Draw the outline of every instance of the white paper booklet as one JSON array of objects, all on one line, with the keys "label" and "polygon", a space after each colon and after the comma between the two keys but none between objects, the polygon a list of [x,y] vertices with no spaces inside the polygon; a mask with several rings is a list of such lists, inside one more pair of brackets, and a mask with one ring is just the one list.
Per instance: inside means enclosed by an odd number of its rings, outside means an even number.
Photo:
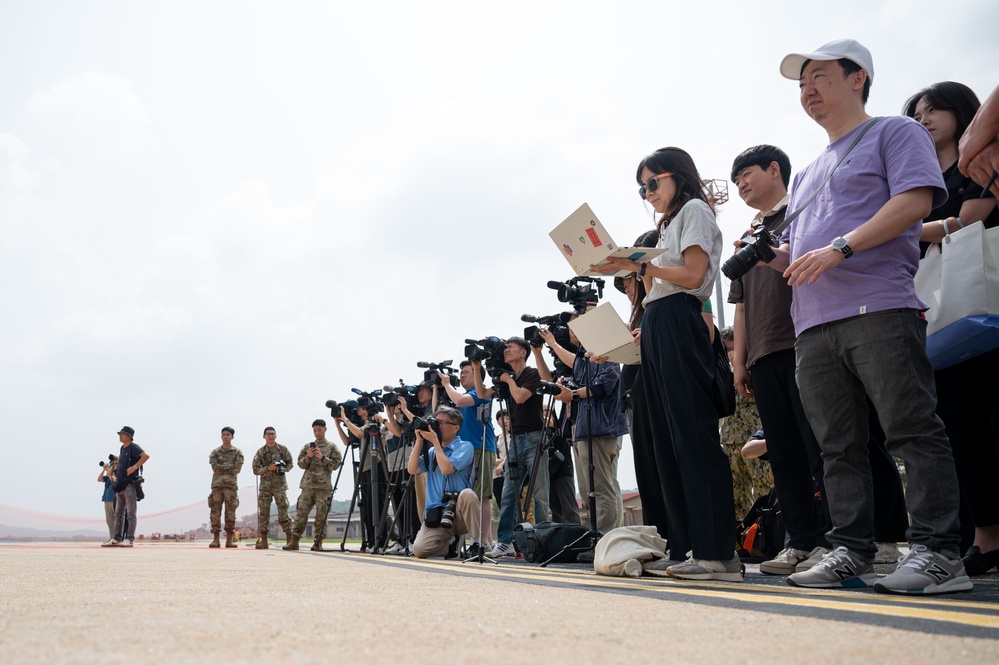
[{"label": "white paper booklet", "polygon": [[607,356],[610,361],[628,365],[640,364],[640,350],[627,326],[618,314],[611,303],[605,302],[567,324],[587,351],[597,356]]},{"label": "white paper booklet", "polygon": [[[640,263],[647,262],[666,251],[661,249],[649,248],[620,247],[616,244],[588,205],[584,202],[580,207],[548,234],[578,276],[598,276],[598,273],[590,272],[589,266],[598,264],[609,258],[627,258]],[[622,276],[627,275],[628,271],[620,271],[614,274]]]}]

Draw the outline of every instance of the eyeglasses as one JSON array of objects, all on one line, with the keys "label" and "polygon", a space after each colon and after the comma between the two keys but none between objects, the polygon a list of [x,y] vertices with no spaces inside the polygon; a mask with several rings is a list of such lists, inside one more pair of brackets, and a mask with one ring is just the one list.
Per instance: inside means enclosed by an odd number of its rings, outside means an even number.
[{"label": "eyeglasses", "polygon": [[438,424],[446,424],[454,426],[457,426],[457,423],[452,422],[448,421],[444,421],[439,419],[437,420]]},{"label": "eyeglasses", "polygon": [[648,193],[657,191],[659,187],[659,179],[672,176],[673,174],[667,171],[666,173],[655,175],[647,181],[646,185],[639,188],[639,196],[644,200],[646,199]]}]

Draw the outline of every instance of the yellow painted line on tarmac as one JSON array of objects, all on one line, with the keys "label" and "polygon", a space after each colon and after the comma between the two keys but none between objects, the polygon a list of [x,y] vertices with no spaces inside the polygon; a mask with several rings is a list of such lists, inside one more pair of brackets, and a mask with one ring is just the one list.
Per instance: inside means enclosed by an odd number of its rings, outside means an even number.
[{"label": "yellow painted line on tarmac", "polygon": [[[999,629],[999,614],[986,614],[939,609],[941,603],[932,597],[884,596],[865,596],[865,602],[845,598],[841,595],[850,591],[836,593],[824,590],[753,585],[753,592],[738,591],[731,585],[690,581],[663,581],[658,583],[642,578],[613,578],[547,569],[513,569],[508,566],[475,563],[463,564],[447,561],[433,561],[384,557],[377,560],[395,565],[454,572],[484,577],[561,582],[571,581],[583,587],[640,590],[674,595],[742,601],[749,604],[773,604],[936,621],[995,629]],[[999,607],[992,603],[948,601],[947,606],[958,605],[970,609],[999,612]]]}]

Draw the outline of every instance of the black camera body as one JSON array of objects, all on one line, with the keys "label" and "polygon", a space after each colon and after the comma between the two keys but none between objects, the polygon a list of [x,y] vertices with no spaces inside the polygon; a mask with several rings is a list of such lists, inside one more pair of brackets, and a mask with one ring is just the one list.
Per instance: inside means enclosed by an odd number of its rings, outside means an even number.
[{"label": "black camera body", "polygon": [[441,436],[438,424],[434,415],[429,415],[424,417],[416,417],[411,423],[413,430],[427,432],[433,430],[439,438]]},{"label": "black camera body", "polygon": [[504,359],[504,352],[507,345],[507,340],[495,336],[491,336],[479,340],[465,339],[466,345],[464,351],[465,356],[469,359],[482,361],[489,376],[495,383],[499,384],[501,375],[508,373],[512,374],[513,370]]},{"label": "black camera body", "polygon": [[[561,392],[560,386],[554,382],[541,381],[539,387],[536,391],[536,394],[543,395],[559,395]],[[576,390],[580,386],[571,379],[567,377],[562,377],[562,386],[570,390]]]},{"label": "black camera body", "polygon": [[582,276],[576,276],[564,282],[551,281],[547,282],[548,287],[557,291],[557,297],[560,302],[571,304],[576,314],[583,314],[589,305],[594,305],[602,298],[605,281],[601,278]]},{"label": "black camera body", "polygon": [[347,419],[353,421],[356,416],[356,409],[358,405],[357,401],[351,399],[339,403],[334,400],[328,400],[325,404],[331,411],[331,415],[335,418],[340,418],[340,408],[343,407],[344,415]]},{"label": "black camera body", "polygon": [[284,476],[288,465],[284,460],[276,460],[272,462],[277,468],[277,474],[280,476]]},{"label": "black camera body", "polygon": [[[119,458],[113,454],[108,454],[108,460],[107,465],[112,464]],[[99,466],[103,468],[107,464],[103,461],[99,461]]]},{"label": "black camera body", "polygon": [[779,240],[764,227],[760,226],[754,230],[745,234],[741,239],[743,244],[735,254],[725,261],[721,268],[722,273],[729,279],[733,281],[741,278],[760,261],[767,264],[777,256],[772,248],[779,246]]}]

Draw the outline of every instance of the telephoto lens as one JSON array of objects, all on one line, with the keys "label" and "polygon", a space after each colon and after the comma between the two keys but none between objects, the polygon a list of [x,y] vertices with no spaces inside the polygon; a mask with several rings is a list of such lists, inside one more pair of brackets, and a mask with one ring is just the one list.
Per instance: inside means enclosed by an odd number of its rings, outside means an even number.
[{"label": "telephoto lens", "polygon": [[456,503],[457,495],[448,492],[447,497],[447,502],[444,507],[440,523],[441,528],[452,529],[456,513]]}]

